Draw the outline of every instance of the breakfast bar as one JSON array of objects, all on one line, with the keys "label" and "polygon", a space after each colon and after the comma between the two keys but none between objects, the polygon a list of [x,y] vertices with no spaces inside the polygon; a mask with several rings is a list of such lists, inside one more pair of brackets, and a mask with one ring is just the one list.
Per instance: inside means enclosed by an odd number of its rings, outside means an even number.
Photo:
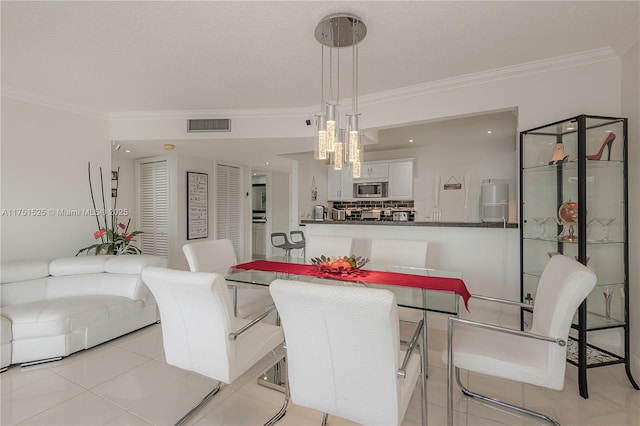
[{"label": "breakfast bar", "polygon": [[[469,223],[393,221],[387,222],[371,220],[361,221],[312,221],[304,220],[301,224],[307,238],[313,235],[339,235],[353,237],[353,254],[357,256],[369,257],[371,250],[371,240],[378,239],[422,240],[429,242],[427,257],[427,267],[440,270],[460,271],[465,278],[465,282],[471,294],[489,294],[506,299],[517,300],[519,296],[519,233],[517,224],[487,223]],[[432,319],[430,314],[430,327],[446,329],[446,316],[435,314]],[[489,318],[496,318],[503,312],[499,311],[483,311],[483,307],[474,308],[474,315],[479,312]],[[517,326],[517,319],[514,315],[511,320]]]}]

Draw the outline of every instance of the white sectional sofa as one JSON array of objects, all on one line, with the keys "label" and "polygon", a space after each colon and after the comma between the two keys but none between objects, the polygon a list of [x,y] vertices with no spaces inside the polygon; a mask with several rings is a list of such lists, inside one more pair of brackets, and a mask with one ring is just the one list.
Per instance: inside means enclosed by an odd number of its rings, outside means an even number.
[{"label": "white sectional sofa", "polygon": [[0,369],[12,364],[28,364],[58,359],[80,350],[86,349],[158,321],[157,307],[154,299],[142,281],[141,272],[147,266],[166,266],[166,258],[146,255],[122,255],[118,256],[90,256],[58,258],[51,261],[39,260],[3,264],[0,271],[1,277],[0,319],[1,331]]}]

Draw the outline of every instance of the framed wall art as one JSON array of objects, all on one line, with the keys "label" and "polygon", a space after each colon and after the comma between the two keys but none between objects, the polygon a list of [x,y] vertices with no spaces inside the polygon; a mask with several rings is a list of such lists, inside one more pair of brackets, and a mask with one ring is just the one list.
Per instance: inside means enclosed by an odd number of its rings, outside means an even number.
[{"label": "framed wall art", "polygon": [[187,172],[187,240],[206,238],[208,237],[208,174],[204,173],[191,172]]}]

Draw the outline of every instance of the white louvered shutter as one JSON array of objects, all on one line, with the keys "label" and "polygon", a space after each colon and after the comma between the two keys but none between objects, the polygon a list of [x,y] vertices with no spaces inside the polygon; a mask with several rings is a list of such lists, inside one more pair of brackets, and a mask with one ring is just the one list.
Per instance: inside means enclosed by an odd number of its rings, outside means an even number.
[{"label": "white louvered shutter", "polygon": [[139,236],[142,242],[141,247],[143,254],[148,254],[168,257],[168,230],[169,222],[168,218],[169,206],[168,166],[166,161],[158,161],[156,162],[144,163],[140,165],[141,203],[141,229],[144,233]]},{"label": "white louvered shutter", "polygon": [[237,255],[240,251],[240,169],[237,167],[222,165],[217,165],[216,202],[217,239],[227,238],[231,240]]}]

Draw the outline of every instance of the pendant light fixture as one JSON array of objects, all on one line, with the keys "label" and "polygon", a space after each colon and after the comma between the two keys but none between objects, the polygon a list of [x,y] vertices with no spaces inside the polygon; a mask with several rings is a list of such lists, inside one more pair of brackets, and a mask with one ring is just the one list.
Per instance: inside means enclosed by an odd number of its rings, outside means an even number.
[{"label": "pendant light fixture", "polygon": [[[357,16],[343,13],[328,16],[319,23],[315,31],[315,37],[321,44],[321,110],[317,117],[317,132],[315,146],[315,158],[322,160],[329,159],[335,171],[342,169],[343,162],[351,165],[352,177],[360,177],[362,154],[362,133],[359,128],[358,117],[358,44],[366,36],[366,26]],[[340,128],[337,112],[340,98],[340,48],[352,46],[352,110],[348,117],[346,131]],[[325,56],[328,56],[328,68],[325,73]],[[328,80],[328,90],[325,94],[325,79]],[[328,54],[324,49],[328,47]]]}]

